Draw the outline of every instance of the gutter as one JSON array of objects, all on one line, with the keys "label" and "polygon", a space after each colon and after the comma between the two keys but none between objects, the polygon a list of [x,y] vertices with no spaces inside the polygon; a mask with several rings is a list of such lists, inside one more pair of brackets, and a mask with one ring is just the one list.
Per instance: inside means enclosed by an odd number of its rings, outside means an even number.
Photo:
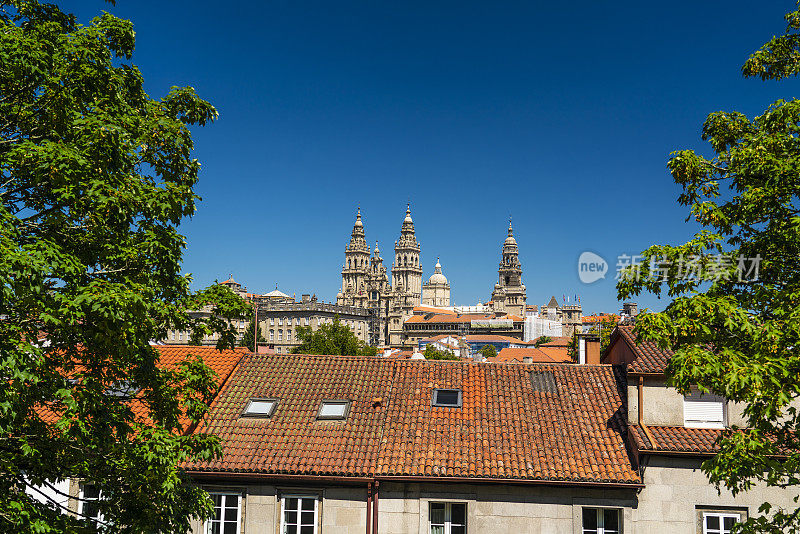
[{"label": "gutter", "polygon": [[[618,488],[643,488],[645,484],[632,482],[605,482],[529,479],[501,478],[471,477],[402,476],[388,476],[362,477],[340,476],[275,474],[259,473],[238,473],[231,471],[185,471],[189,475],[196,479],[213,478],[223,478],[246,481],[257,481],[274,480],[291,482],[340,483],[369,486],[374,484],[372,497],[373,511],[377,509],[379,482],[416,482],[449,483],[504,484],[523,485],[579,487]],[[376,522],[377,515],[373,513]]]},{"label": "gutter", "polygon": [[376,481],[393,482],[471,483],[505,484],[522,485],[582,487],[622,488],[644,488],[644,483],[606,482],[576,481],[558,480],[539,480],[504,478],[459,477],[409,476],[375,476]]},{"label": "gutter", "polygon": [[639,374],[638,379],[638,404],[637,408],[638,422],[639,426],[643,429],[644,432],[651,444],[655,449],[656,443],[650,431],[643,421],[643,376]]}]

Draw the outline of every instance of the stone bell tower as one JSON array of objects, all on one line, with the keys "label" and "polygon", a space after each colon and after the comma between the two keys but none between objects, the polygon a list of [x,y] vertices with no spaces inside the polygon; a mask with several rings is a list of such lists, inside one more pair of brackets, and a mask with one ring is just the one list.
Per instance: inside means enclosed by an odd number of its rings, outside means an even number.
[{"label": "stone bell tower", "polygon": [[502,247],[502,256],[498,271],[499,280],[494,289],[492,296],[493,307],[495,312],[503,312],[523,317],[525,316],[526,294],[526,289],[522,281],[522,268],[520,263],[518,246],[513,234],[513,228],[509,220],[508,235]]},{"label": "stone bell tower", "polygon": [[359,307],[368,307],[368,280],[370,272],[370,249],[366,242],[364,229],[359,208],[354,226],[351,234],[351,238],[345,250],[345,263],[342,270],[342,290],[337,296],[337,304]]}]

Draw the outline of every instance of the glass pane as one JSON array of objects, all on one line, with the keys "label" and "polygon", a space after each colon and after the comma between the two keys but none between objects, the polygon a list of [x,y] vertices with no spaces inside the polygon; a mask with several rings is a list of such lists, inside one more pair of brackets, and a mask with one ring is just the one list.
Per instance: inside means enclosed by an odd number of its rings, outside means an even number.
[{"label": "glass pane", "polygon": [[442,503],[431,503],[430,507],[430,520],[432,524],[436,524],[443,525],[444,523],[445,509],[445,505]]},{"label": "glass pane", "polygon": [[297,524],[297,517],[298,513],[293,511],[286,511],[285,514],[285,522],[288,524]]},{"label": "glass pane", "polygon": [[706,521],[706,527],[709,529],[719,530],[720,526],[719,516],[708,515],[705,517]]},{"label": "glass pane", "polygon": [[344,417],[346,407],[346,403],[339,403],[323,402],[319,413],[320,417]]},{"label": "glass pane", "polygon": [[99,499],[99,488],[92,484],[87,484],[83,486],[83,499]]},{"label": "glass pane", "polygon": [[730,531],[733,527],[737,520],[736,518],[729,516],[723,518],[723,522],[724,528],[726,531]]},{"label": "glass pane", "polygon": [[451,534],[465,534],[466,530],[466,526],[451,526]]},{"label": "glass pane", "polygon": [[224,534],[238,534],[236,528],[236,524],[237,523],[234,522],[230,523],[226,523],[224,526]]},{"label": "glass pane", "polygon": [[311,498],[304,498],[306,499],[302,499],[302,510],[309,511],[307,510],[313,511],[314,509],[315,499]]},{"label": "glass pane", "polygon": [[297,526],[295,525],[287,525],[289,524],[285,525],[285,534],[297,534]]},{"label": "glass pane", "polygon": [[444,526],[442,525],[437,526],[435,525],[431,525],[431,534],[444,534]]},{"label": "glass pane", "polygon": [[436,397],[436,405],[457,405],[458,401],[459,391],[457,390],[438,390]]},{"label": "glass pane", "polygon": [[262,415],[269,414],[273,407],[276,401],[259,401],[251,400],[248,405],[246,411],[247,414]]},{"label": "glass pane", "polygon": [[313,534],[314,532],[314,527],[312,526],[302,526],[300,530],[300,534]]},{"label": "glass pane", "polygon": [[314,523],[314,513],[313,511],[311,512],[302,512],[301,515],[301,524],[304,525],[313,525]]},{"label": "glass pane", "polygon": [[235,508],[226,508],[225,511],[224,517],[225,521],[231,521],[235,522],[237,519],[237,509]]},{"label": "glass pane", "polygon": [[612,509],[605,509],[604,512],[604,531],[611,533],[611,532],[615,533],[619,531],[619,511]]},{"label": "glass pane", "polygon": [[455,503],[451,505],[451,522],[455,525],[466,525],[466,504],[462,503]]},{"label": "glass pane", "polygon": [[210,526],[209,533],[212,534],[220,534],[220,524],[216,522],[212,522]]},{"label": "glass pane", "polygon": [[285,509],[290,510],[297,510],[298,508],[298,499],[296,498],[287,498],[285,502]]},{"label": "glass pane", "polygon": [[585,533],[592,532],[596,532],[598,527],[597,514],[597,510],[593,508],[584,508],[582,511],[582,516],[583,530]]}]

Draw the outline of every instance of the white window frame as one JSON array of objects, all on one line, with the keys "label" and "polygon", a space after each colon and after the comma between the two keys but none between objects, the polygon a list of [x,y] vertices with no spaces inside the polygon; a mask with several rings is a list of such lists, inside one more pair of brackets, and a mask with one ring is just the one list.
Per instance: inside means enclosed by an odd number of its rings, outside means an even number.
[{"label": "white window frame", "polygon": [[87,501],[98,501],[102,500],[103,496],[102,490],[98,490],[98,498],[85,498],[85,486],[89,485],[94,487],[94,484],[87,482],[82,482],[79,486],[78,513],[84,521],[87,519],[96,522],[99,528],[107,524],[101,511],[99,509],[97,515],[93,517],[89,516],[84,517],[84,508]]},{"label": "white window frame", "polygon": [[270,317],[270,325],[273,326],[275,325],[275,319],[274,317]]},{"label": "white window frame", "polygon": [[203,527],[203,534],[211,534],[212,523],[216,522],[220,524],[220,532],[224,532],[225,518],[224,520],[225,501],[228,496],[236,496],[237,500],[236,532],[239,533],[241,529],[241,508],[243,496],[241,492],[233,491],[224,491],[219,490],[215,491],[208,491],[209,495],[218,495],[222,496],[221,507],[222,518],[218,521],[214,520],[215,519],[206,520]]},{"label": "white window frame", "polygon": [[305,326],[309,326],[310,322],[310,318],[309,317],[305,317],[304,324],[305,322]]},{"label": "white window frame", "polygon": [[468,507],[466,502],[453,502],[432,500],[428,502],[428,533],[432,534],[434,526],[432,522],[432,506],[435,504],[445,506],[444,515],[444,524],[437,523],[436,526],[444,526],[444,534],[452,534],[452,529],[453,525],[452,520],[452,505],[464,505],[464,524],[457,524],[455,526],[464,527],[465,534],[468,530]]},{"label": "white window frame", "polygon": [[[736,523],[741,523],[741,514],[734,512],[720,512],[702,511],[702,534],[729,534],[731,531],[724,528],[724,518],[734,518]],[[711,516],[720,518],[720,529],[707,529],[706,518]]]},{"label": "white window frame", "polygon": [[[301,499],[313,499],[314,503],[314,515],[313,534],[318,534],[319,530],[319,522],[320,517],[319,512],[320,496],[316,494],[281,494],[280,519],[280,534],[285,533],[286,523],[285,519],[286,507],[286,499],[292,498]],[[301,523],[302,505],[299,503],[297,531],[299,534]]]},{"label": "white window frame", "polygon": [[269,341],[272,342],[273,342],[275,337],[275,333],[274,330],[271,329],[269,332]]},{"label": "white window frame", "polygon": [[[602,534],[623,534],[623,515],[621,509],[613,507],[584,506],[581,508],[580,525],[581,533]],[[594,510],[597,515],[597,530],[587,530],[583,528],[583,513],[588,510]],[[604,523],[605,511],[611,510],[617,513],[618,530],[606,531]]]}]

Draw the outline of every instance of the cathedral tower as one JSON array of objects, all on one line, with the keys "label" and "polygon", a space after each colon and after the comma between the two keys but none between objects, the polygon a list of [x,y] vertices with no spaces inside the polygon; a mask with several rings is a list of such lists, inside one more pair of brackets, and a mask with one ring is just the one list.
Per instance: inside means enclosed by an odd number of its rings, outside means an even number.
[{"label": "cathedral tower", "polygon": [[495,286],[492,295],[492,300],[495,311],[525,317],[526,289],[522,281],[522,269],[519,259],[518,245],[514,237],[511,222],[509,222],[508,235],[502,247],[502,258],[498,268],[499,281]]},{"label": "cathedral tower", "polygon": [[416,239],[414,226],[409,205],[401,229],[401,235],[395,246],[395,259],[392,269],[392,287],[397,291],[402,291],[408,294],[417,296],[415,305],[418,305],[421,291],[422,271],[419,260],[420,254],[420,246]]},{"label": "cathedral tower", "polygon": [[354,227],[351,234],[351,238],[345,250],[345,263],[342,270],[342,290],[337,296],[337,304],[361,307],[367,307],[368,296],[367,287],[370,268],[370,249],[366,242],[364,230],[359,207]]}]

